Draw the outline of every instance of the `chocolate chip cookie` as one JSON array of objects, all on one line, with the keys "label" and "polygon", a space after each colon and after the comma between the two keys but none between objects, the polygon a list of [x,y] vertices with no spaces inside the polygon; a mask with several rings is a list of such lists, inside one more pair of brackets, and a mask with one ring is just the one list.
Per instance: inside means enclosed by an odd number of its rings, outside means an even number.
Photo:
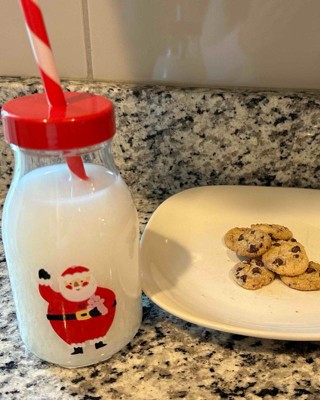
[{"label": "chocolate chip cookie", "polygon": [[232,270],[232,274],[235,281],[243,288],[251,290],[255,290],[267,285],[271,283],[275,278],[275,274],[271,271],[264,267],[263,262],[259,259],[253,259],[240,262],[235,265]]},{"label": "chocolate chip cookie", "polygon": [[280,225],[274,224],[255,224],[251,225],[252,230],[253,229],[259,229],[267,233],[271,236],[272,239],[281,240],[288,240],[292,238],[293,236],[292,232],[286,227]]},{"label": "chocolate chip cookie", "polygon": [[256,258],[260,256],[266,252],[271,246],[272,242],[271,237],[265,232],[259,229],[249,229],[239,235],[238,235],[237,239],[234,243],[234,250],[237,254],[237,255],[249,258]]},{"label": "chocolate chip cookie", "polygon": [[242,228],[236,227],[231,229],[225,234],[224,239],[226,245],[230,250],[235,251],[235,244],[237,241],[239,236],[245,232],[251,230],[248,228]]},{"label": "chocolate chip cookie", "polygon": [[320,264],[310,261],[307,268],[303,274],[296,276],[291,277],[289,276],[280,276],[280,278],[285,284],[291,288],[303,291],[307,291],[318,290],[320,289]]},{"label": "chocolate chip cookie", "polygon": [[263,254],[262,259],[266,268],[280,275],[293,276],[300,275],[305,272],[308,267],[309,261],[303,245],[298,242],[285,241],[281,240],[277,242],[277,245],[273,244],[270,250]]}]

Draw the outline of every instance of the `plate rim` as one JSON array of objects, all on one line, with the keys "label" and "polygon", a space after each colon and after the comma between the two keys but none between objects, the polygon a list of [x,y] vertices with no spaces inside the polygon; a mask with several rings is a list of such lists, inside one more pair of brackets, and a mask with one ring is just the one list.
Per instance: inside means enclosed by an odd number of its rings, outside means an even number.
[{"label": "plate rim", "polygon": [[[159,294],[153,295],[146,285],[147,280],[144,277],[144,270],[141,256],[142,289],[146,296],[159,307],[170,314],[184,321],[195,324],[204,328],[216,330],[227,333],[259,338],[278,340],[299,341],[320,341],[320,326],[319,329],[319,333],[311,332],[310,333],[306,332],[287,332],[272,330],[250,328],[246,327],[242,327],[228,323],[224,323],[215,321],[209,321],[203,318],[194,316],[194,314],[186,312],[179,308],[170,306],[167,302],[159,300]],[[288,187],[254,186],[238,185],[209,185],[190,188],[177,193],[171,196],[165,200],[155,209],[145,227],[140,240],[140,252],[141,252],[145,236],[154,218],[157,211],[173,198],[178,196],[188,191],[210,188],[244,188],[258,190],[262,189],[271,191],[274,190],[281,190],[315,192],[315,191],[320,192],[319,189],[300,188]]]}]

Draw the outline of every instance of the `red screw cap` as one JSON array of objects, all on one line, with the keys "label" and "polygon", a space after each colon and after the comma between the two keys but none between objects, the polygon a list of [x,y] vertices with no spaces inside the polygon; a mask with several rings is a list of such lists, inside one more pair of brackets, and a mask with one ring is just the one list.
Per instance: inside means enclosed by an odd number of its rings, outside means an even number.
[{"label": "red screw cap", "polygon": [[3,107],[1,113],[3,121],[5,139],[8,143],[13,144],[25,149],[46,150],[66,150],[87,147],[103,142],[113,137],[115,133],[115,120],[113,103],[104,97],[86,93],[74,92],[64,92],[66,103],[66,108],[49,108],[45,93],[29,95],[12,100],[6,103]]}]

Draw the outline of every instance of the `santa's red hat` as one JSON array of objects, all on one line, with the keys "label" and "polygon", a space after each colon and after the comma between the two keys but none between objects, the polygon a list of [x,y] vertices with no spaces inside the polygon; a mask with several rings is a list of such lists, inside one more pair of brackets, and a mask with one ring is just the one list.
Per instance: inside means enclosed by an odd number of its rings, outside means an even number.
[{"label": "santa's red hat", "polygon": [[68,268],[60,275],[63,277],[69,276],[73,276],[84,273],[84,272],[88,273],[89,271],[90,270],[86,267],[80,266],[73,266]]}]

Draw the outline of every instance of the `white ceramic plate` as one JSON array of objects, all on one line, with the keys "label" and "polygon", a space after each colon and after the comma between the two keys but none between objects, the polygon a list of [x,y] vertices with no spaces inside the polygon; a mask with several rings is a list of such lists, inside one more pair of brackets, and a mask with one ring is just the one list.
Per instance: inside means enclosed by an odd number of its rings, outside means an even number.
[{"label": "white ceramic plate", "polygon": [[205,327],[238,334],[258,337],[291,340],[320,340],[320,291],[302,292],[288,288],[278,279],[267,286],[255,291],[246,290],[234,283],[229,271],[238,260],[237,256],[225,247],[223,239],[225,232],[235,226],[249,226],[253,223],[268,222],[287,226],[293,231],[295,238],[304,245],[311,260],[320,262],[320,191],[303,189],[235,186],[210,186],[187,190],[168,199],[155,211],[146,228],[141,241],[141,257],[143,276],[143,290],[149,298],[166,311],[185,320]]}]

